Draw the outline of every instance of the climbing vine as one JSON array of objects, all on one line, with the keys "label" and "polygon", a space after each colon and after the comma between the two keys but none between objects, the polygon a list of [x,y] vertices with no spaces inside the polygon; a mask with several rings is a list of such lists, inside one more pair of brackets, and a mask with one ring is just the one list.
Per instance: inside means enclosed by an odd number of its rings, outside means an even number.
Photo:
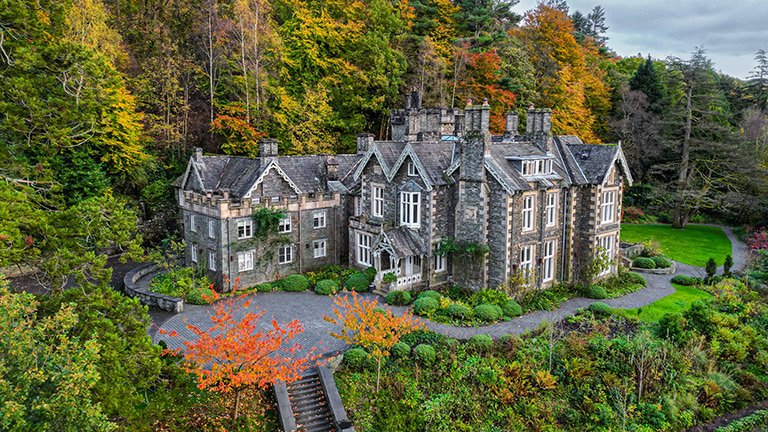
[{"label": "climbing vine", "polygon": [[285,211],[281,209],[268,207],[261,207],[253,212],[252,217],[254,221],[254,228],[253,238],[259,240],[263,240],[273,235],[278,233],[280,220],[286,218],[287,216]]},{"label": "climbing vine", "polygon": [[490,249],[487,245],[470,241],[459,241],[449,238],[444,238],[436,243],[437,248],[435,254],[439,256],[450,255],[457,257],[469,257],[474,258],[483,256],[489,253]]}]

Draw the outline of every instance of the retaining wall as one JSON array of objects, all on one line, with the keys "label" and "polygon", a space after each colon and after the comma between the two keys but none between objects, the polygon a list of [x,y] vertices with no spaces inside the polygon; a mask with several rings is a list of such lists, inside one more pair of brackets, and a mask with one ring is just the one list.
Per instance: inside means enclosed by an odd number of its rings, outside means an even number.
[{"label": "retaining wall", "polygon": [[179,313],[183,311],[183,300],[179,298],[152,292],[137,285],[137,281],[143,277],[159,270],[159,266],[155,263],[147,263],[134,268],[125,275],[123,281],[125,294],[131,297],[137,297],[143,305],[174,313]]}]

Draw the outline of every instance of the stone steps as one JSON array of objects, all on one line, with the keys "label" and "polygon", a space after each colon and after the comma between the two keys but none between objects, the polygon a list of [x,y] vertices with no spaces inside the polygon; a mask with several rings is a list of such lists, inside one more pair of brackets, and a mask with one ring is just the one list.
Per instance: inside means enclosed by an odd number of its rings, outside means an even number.
[{"label": "stone steps", "polygon": [[287,385],[287,389],[291,407],[293,412],[298,432],[336,432],[333,416],[329,407],[327,399],[321,383],[320,378],[316,369],[312,368],[299,380]]}]

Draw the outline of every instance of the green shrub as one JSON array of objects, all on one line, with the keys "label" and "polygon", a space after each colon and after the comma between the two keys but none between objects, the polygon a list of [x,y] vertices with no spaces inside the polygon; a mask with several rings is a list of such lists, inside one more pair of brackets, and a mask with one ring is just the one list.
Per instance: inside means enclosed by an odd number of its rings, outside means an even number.
[{"label": "green shrub", "polygon": [[645,257],[637,257],[633,262],[633,266],[638,268],[647,269],[652,269],[656,268],[656,265],[653,259]]},{"label": "green shrub", "polygon": [[496,305],[485,303],[487,304],[480,304],[474,308],[474,315],[479,319],[486,322],[493,322],[499,320],[503,315],[502,309]]},{"label": "green shrub", "polygon": [[345,353],[343,359],[345,364],[352,369],[360,369],[363,365],[363,363],[368,356],[367,352],[360,348],[352,348]]},{"label": "green shrub", "polygon": [[439,301],[442,296],[437,292],[433,290],[428,290],[420,293],[418,296],[419,299],[427,297],[432,298],[438,301]]},{"label": "green shrub", "polygon": [[482,351],[487,351],[491,350],[493,346],[493,342],[492,338],[488,335],[473,335],[468,341],[469,346],[477,350]]},{"label": "green shrub", "polygon": [[211,304],[212,300],[207,300],[202,296],[204,295],[211,298],[216,294],[209,288],[199,288],[191,291],[186,295],[185,302],[190,304],[199,305]]},{"label": "green shrub", "polygon": [[629,282],[635,284],[640,284],[644,286],[647,286],[647,282],[645,278],[645,277],[638,273],[629,271],[629,272],[624,273],[622,277]]},{"label": "green shrub", "polygon": [[659,320],[653,328],[654,333],[657,337],[670,340],[680,345],[688,339],[685,329],[685,321],[681,314],[677,313],[665,313]]},{"label": "green shrub", "polygon": [[176,269],[154,276],[150,281],[149,290],[156,293],[167,295],[183,299],[190,292],[195,289],[210,288],[211,282],[209,278],[203,274],[199,274],[196,267],[186,267]]},{"label": "green shrub", "polygon": [[414,313],[418,315],[428,315],[432,313],[439,308],[439,304],[437,300],[433,298],[429,297],[420,297],[414,302],[413,307]]},{"label": "green shrub", "polygon": [[414,348],[413,353],[418,362],[422,363],[424,365],[430,365],[435,362],[436,356],[435,350],[432,346],[425,344],[421,344]]},{"label": "green shrub", "polygon": [[587,298],[594,299],[603,299],[607,298],[607,294],[606,290],[602,286],[596,285],[591,285],[584,290],[584,294]]},{"label": "green shrub", "polygon": [[587,309],[597,316],[608,316],[612,314],[612,308],[608,305],[604,303],[600,302],[596,302],[591,304]]},{"label": "green shrub", "polygon": [[348,277],[345,283],[345,287],[351,290],[358,292],[364,292],[368,290],[371,280],[365,273],[355,273]]},{"label": "green shrub", "polygon": [[693,278],[687,275],[681,274],[674,276],[671,280],[671,282],[677,284],[686,286],[690,286],[694,284]]},{"label": "green shrub", "polygon": [[660,256],[655,256],[650,258],[654,263],[656,268],[661,269],[667,268],[671,267],[672,264],[670,260],[665,257],[666,256],[658,255]]},{"label": "green shrub", "polygon": [[377,271],[375,268],[376,267],[368,267],[364,272],[365,275],[368,276],[369,279],[372,280],[376,277]]},{"label": "green shrub", "polygon": [[391,305],[400,306],[405,306],[410,304],[412,299],[410,293],[406,291],[395,290],[388,293],[385,299],[386,303]]},{"label": "green shrub", "polygon": [[508,300],[505,304],[503,308],[503,315],[510,317],[516,317],[522,315],[522,308],[516,301],[512,300]]},{"label": "green shrub", "polygon": [[307,279],[304,275],[294,274],[286,277],[275,282],[275,284],[279,284],[279,288],[284,291],[293,292],[303,291],[309,288],[309,283]]},{"label": "green shrub", "polygon": [[717,271],[717,265],[714,259],[715,258],[710,257],[705,266],[705,270],[707,275],[707,279],[711,279],[716,273]]},{"label": "green shrub", "polygon": [[471,304],[476,305],[484,303],[494,304],[500,307],[504,306],[509,298],[506,294],[500,291],[492,289],[483,289],[478,291],[477,291],[472,294]]},{"label": "green shrub", "polygon": [[327,280],[322,280],[318,282],[315,288],[315,293],[319,295],[331,295],[336,293],[338,289],[338,284],[334,281],[330,279],[325,279]]},{"label": "green shrub", "polygon": [[463,304],[457,304],[452,304],[447,307],[445,311],[448,315],[454,318],[461,319],[467,319],[471,317],[473,312],[469,307]]},{"label": "green shrub", "polygon": [[390,272],[389,272],[383,275],[382,282],[387,283],[396,282],[397,278],[397,277],[394,273]]},{"label": "green shrub", "polygon": [[271,284],[269,282],[265,282],[256,286],[256,291],[262,293],[267,292],[271,292],[273,288]]},{"label": "green shrub", "polygon": [[703,284],[703,279],[699,277],[691,277],[692,285],[699,285]]},{"label": "green shrub", "polygon": [[732,256],[730,254],[725,257],[723,268],[724,266],[724,275],[726,276],[730,276],[731,274],[731,267],[732,269],[734,263],[733,260]]},{"label": "green shrub", "polygon": [[396,342],[392,347],[390,351],[391,357],[395,359],[401,359],[406,358],[410,355],[411,351],[410,346],[403,342]]}]

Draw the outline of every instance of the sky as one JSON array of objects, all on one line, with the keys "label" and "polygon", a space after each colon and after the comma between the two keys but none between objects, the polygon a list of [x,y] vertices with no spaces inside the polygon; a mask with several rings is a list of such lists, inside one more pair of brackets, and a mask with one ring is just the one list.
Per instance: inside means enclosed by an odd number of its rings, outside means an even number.
[{"label": "sky", "polygon": [[[768,50],[768,1],[764,0],[597,0],[568,0],[569,13],[579,10],[586,15],[597,4],[605,8],[608,41],[607,45],[623,58],[640,54],[657,59],[664,59],[670,55],[687,59],[696,46],[704,46],[707,56],[715,63],[715,69],[737,78],[746,79],[755,65],[754,58],[758,49]],[[522,0],[512,9],[519,14],[536,7],[538,0]]]}]

